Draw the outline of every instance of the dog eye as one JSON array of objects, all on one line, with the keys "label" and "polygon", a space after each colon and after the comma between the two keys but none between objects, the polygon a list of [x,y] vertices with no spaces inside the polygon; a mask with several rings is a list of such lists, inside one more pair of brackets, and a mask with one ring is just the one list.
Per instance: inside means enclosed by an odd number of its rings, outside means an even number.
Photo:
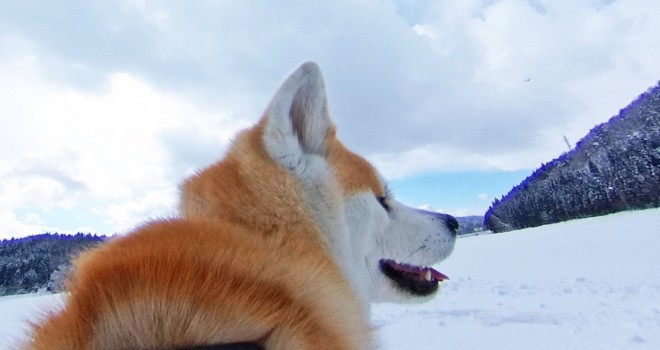
[{"label": "dog eye", "polygon": [[387,198],[384,196],[378,196],[377,199],[379,203],[385,210],[389,212],[391,208],[387,202]]}]

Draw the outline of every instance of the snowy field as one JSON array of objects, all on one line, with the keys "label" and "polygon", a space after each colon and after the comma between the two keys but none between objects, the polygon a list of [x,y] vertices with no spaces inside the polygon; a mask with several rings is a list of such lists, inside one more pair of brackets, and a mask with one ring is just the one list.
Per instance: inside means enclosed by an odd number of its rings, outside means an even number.
[{"label": "snowy field", "polygon": [[[660,208],[642,211],[628,212],[494,235],[483,235],[460,239],[452,256],[437,269],[450,276],[451,280],[445,282],[441,294],[427,303],[416,305],[374,305],[373,319],[381,349],[459,349],[463,350],[478,349],[579,349],[583,350],[624,349],[660,349],[660,222]],[[41,310],[61,303],[60,296],[37,296],[31,295],[0,298],[0,349],[10,349],[23,335],[25,321],[37,318]]]}]

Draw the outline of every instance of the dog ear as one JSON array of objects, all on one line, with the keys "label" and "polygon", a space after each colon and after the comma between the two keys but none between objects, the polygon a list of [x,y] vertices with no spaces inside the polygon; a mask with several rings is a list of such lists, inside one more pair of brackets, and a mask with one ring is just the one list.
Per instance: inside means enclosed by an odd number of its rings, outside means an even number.
[{"label": "dog ear", "polygon": [[334,126],[329,115],[327,100],[324,81],[319,66],[312,62],[307,62],[294,71],[278,90],[272,100],[266,112],[267,119],[263,136],[264,143],[268,151],[273,158],[289,168],[296,164],[285,164],[297,161],[302,154],[326,155],[326,138],[334,132]]}]

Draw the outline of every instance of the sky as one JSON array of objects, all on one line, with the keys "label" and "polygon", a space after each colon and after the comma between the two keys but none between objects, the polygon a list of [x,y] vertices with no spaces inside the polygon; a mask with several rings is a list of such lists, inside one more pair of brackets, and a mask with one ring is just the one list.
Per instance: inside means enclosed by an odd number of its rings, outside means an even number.
[{"label": "sky", "polygon": [[458,215],[482,215],[494,199],[500,197],[539,166],[568,150],[563,136],[573,145],[594,126],[607,120],[660,79],[660,17],[660,2],[653,0],[598,1],[594,0],[367,0],[314,3],[300,0],[287,1],[286,6],[264,1],[150,1],[138,0],[49,2],[44,1],[0,1],[0,239],[47,232],[122,233],[147,220],[174,215],[180,181],[223,156],[233,134],[257,121],[280,83],[303,61],[317,61],[326,79],[331,111],[341,140],[379,168],[403,203]]}]

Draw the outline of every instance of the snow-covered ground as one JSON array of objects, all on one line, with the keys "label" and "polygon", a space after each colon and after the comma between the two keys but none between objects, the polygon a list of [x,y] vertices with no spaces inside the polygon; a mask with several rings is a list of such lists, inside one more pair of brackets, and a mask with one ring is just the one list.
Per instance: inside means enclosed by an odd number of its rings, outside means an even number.
[{"label": "snow-covered ground", "polygon": [[[415,305],[374,305],[373,319],[381,349],[462,349],[582,349],[660,349],[660,224],[660,209],[620,213],[602,217],[579,220],[501,234],[479,236],[460,239],[452,256],[437,269],[451,277],[444,285],[441,294],[427,303]],[[21,296],[0,298],[0,348],[9,349],[23,334],[25,320],[37,317],[40,310],[61,302],[60,296]]]},{"label": "snow-covered ground", "polygon": [[506,233],[465,238],[458,241],[454,253],[438,270],[452,278],[445,283],[441,294],[429,303],[412,306],[378,305],[374,308],[374,323],[380,327],[379,333],[384,349],[582,349],[660,349],[660,210],[652,209],[579,220]]}]

